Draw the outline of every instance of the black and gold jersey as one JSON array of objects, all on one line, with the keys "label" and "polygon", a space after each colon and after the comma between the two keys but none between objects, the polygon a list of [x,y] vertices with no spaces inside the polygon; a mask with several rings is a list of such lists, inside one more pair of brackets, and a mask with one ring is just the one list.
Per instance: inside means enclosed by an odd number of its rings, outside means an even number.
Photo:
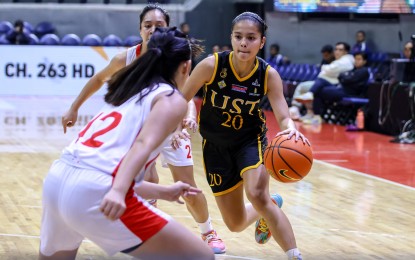
[{"label": "black and gold jersey", "polygon": [[231,146],[250,139],[260,136],[264,136],[267,130],[265,123],[265,116],[263,112],[260,108],[260,102],[267,91],[267,80],[269,64],[257,56],[255,66],[247,76],[240,78],[236,72],[231,61],[233,52],[225,52],[215,53],[215,67],[213,75],[210,81],[206,83],[203,89],[203,100],[199,117],[200,132],[203,138],[209,141],[220,145]]}]

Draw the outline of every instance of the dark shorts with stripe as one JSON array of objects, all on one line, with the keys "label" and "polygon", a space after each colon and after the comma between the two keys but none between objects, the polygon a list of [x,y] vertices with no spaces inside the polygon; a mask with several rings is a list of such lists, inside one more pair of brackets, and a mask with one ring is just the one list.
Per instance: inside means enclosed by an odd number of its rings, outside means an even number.
[{"label": "dark shorts with stripe", "polygon": [[226,194],[234,190],[243,184],[242,174],[248,170],[258,168],[263,162],[263,154],[267,144],[267,138],[264,136],[258,136],[258,138],[249,140],[234,146],[223,146],[210,142],[205,139],[203,141],[203,157],[206,177],[215,197]]}]

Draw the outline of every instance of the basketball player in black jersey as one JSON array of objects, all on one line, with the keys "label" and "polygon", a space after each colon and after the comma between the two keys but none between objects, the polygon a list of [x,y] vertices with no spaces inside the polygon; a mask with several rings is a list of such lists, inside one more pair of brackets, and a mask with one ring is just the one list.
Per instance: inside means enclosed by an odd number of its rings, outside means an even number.
[{"label": "basketball player in black jersey", "polygon": [[[260,218],[257,222],[256,235],[257,242],[264,243],[272,236],[286,253],[289,259],[302,259],[296,244],[295,237],[290,222],[281,209],[277,207],[274,203],[282,204],[281,197],[270,197],[268,192],[269,182],[269,176],[263,165],[263,151],[267,144],[266,133],[265,117],[259,106],[260,101],[264,95],[268,96],[280,128],[284,130],[276,135],[287,134],[287,138],[295,138],[296,141],[309,142],[296,128],[294,122],[290,119],[287,104],[283,95],[281,79],[277,71],[256,55],[265,43],[265,32],[267,27],[263,19],[256,14],[250,12],[246,12],[239,15],[233,20],[231,39],[233,50],[215,54],[206,58],[196,66],[190,77],[184,86],[183,93],[187,100],[191,100],[202,85],[204,94],[199,120],[201,134],[203,138],[203,152],[206,175],[225,223],[232,232],[240,232]],[[243,195],[244,189],[251,204],[244,204]]]}]

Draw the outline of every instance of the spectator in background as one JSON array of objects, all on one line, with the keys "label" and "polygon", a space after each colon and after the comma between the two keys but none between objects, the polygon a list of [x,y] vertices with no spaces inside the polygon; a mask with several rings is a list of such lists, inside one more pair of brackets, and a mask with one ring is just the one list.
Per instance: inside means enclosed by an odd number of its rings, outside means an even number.
[{"label": "spectator in background", "polygon": [[411,53],[413,49],[413,45],[412,41],[408,41],[404,46],[403,55],[404,58],[409,59],[411,58]]},{"label": "spectator in background", "polygon": [[335,51],[334,53],[336,60],[330,64],[321,66],[321,71],[318,76],[311,88],[310,91],[295,98],[296,101],[305,104],[307,108],[307,115],[302,118],[302,122],[306,124],[319,124],[323,121],[320,115],[323,111],[323,108],[320,103],[318,97],[315,101],[314,96],[318,96],[323,89],[327,87],[331,87],[338,84],[339,82],[338,78],[341,73],[352,70],[354,67],[354,57],[349,54],[350,50],[350,45],[344,42],[338,42],[335,47]]},{"label": "spectator in background", "polygon": [[333,49],[333,46],[329,44],[325,45],[324,45],[321,50],[322,59],[320,65],[320,66],[324,65],[329,64],[333,61],[335,60]]},{"label": "spectator in background", "polygon": [[[303,94],[307,93],[310,90],[314,83],[314,79],[310,81],[306,81],[299,83],[297,87],[296,87],[293,95],[293,99],[289,108],[290,117],[294,120],[299,120],[301,116],[300,110],[303,110],[304,105],[301,103],[296,101],[295,99]],[[329,44],[322,46],[321,52],[320,50],[322,57],[321,64],[317,64],[317,66],[321,67],[321,66],[329,64],[335,60],[335,58],[333,50],[333,46]]]},{"label": "spectator in background", "polygon": [[184,22],[180,24],[180,29],[182,32],[190,37],[189,35],[190,33],[190,27],[188,23]]},{"label": "spectator in background", "polygon": [[28,33],[24,32],[24,24],[22,20],[17,20],[14,25],[14,30],[10,31],[7,35],[6,38],[10,43],[18,45],[28,45],[30,42],[30,35],[29,37]]},{"label": "spectator in background", "polygon": [[275,43],[270,46],[270,56],[266,61],[274,68],[282,65],[289,64],[290,62],[288,58],[280,54],[280,46],[277,44]]},{"label": "spectator in background", "polygon": [[359,30],[361,31],[356,32],[356,43],[353,45],[351,53],[353,54],[358,53],[365,52],[363,53],[369,54],[370,52],[366,39],[366,34],[363,30]]},{"label": "spectator in background", "polygon": [[212,53],[210,54],[216,53],[221,51],[221,49],[219,45],[217,44],[216,44],[212,46]]},{"label": "spectator in background", "polygon": [[231,46],[227,44],[226,44],[221,47],[221,51],[231,51],[232,50],[232,46]]}]

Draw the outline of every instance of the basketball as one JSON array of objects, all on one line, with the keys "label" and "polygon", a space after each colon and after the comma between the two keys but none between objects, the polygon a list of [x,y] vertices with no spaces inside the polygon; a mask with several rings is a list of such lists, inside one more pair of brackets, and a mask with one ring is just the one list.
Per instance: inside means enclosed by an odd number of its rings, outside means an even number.
[{"label": "basketball", "polygon": [[275,180],[286,183],[296,182],[302,180],[309,172],[311,170],[313,159],[311,146],[307,144],[303,143],[301,139],[296,142],[294,136],[288,140],[286,135],[274,137],[266,148],[264,154],[264,163],[267,171]]}]

